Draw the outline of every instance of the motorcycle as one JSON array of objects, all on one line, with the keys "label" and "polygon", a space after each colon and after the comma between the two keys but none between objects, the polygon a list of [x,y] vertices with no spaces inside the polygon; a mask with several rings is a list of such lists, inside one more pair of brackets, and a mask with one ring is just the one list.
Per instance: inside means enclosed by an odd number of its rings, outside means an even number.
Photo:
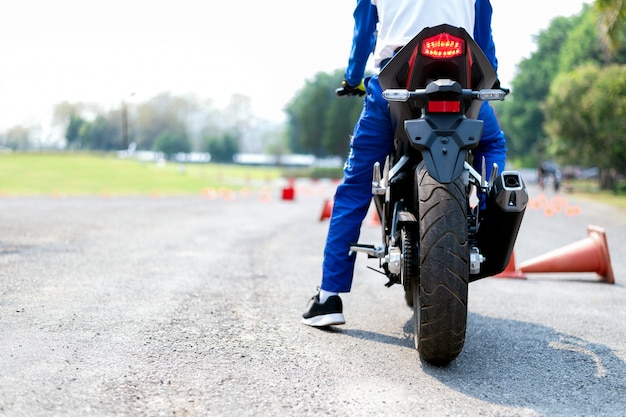
[{"label": "motorcycle", "polygon": [[389,105],[395,133],[394,150],[387,158],[382,168],[377,162],[373,168],[372,194],[382,231],[382,244],[376,245],[356,243],[351,245],[351,251],[364,253],[379,260],[379,269],[388,279],[387,286],[403,284],[406,303],[413,308],[415,346],[422,360],[437,365],[444,365],[455,359],[463,349],[466,334],[469,283],[502,272],[508,265],[528,201],[528,195],[520,173],[515,171],[498,172],[495,163],[488,179],[484,160],[478,162],[480,172],[474,168],[472,151],[479,143],[484,123],[476,118],[483,100],[504,100],[507,90],[492,88],[497,79],[494,69],[480,48],[464,29],[445,24],[425,29],[395,54],[379,73],[379,80]]}]

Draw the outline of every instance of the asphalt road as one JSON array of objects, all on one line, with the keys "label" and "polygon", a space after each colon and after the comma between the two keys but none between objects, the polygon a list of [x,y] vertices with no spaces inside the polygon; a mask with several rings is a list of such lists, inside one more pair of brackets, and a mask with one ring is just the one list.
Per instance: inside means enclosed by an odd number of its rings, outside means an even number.
[{"label": "asphalt road", "polygon": [[[534,207],[527,211],[515,251],[517,264],[586,237],[588,224],[606,228],[616,284],[598,283],[595,272],[526,274],[526,279],[488,278],[471,284],[466,348],[452,364],[440,369],[420,362],[413,346],[411,310],[405,306],[401,287],[384,288],[384,277],[366,268],[377,264],[363,257],[358,258],[353,291],[343,297],[347,324],[325,331],[300,325],[300,314],[319,282],[321,255],[328,221],[319,221],[324,202],[333,193],[331,184],[299,184],[293,201],[280,200],[280,185],[268,193],[214,194],[186,197],[0,197],[0,416],[313,416],[626,416],[626,212],[569,198],[560,212],[539,204],[539,190],[531,189]],[[363,225],[362,242],[378,244],[379,232],[370,219]]]}]

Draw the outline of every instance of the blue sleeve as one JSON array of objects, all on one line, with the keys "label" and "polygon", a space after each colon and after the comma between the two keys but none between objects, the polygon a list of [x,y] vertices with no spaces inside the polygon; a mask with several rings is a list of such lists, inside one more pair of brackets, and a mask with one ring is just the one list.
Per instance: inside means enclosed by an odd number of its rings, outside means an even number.
[{"label": "blue sleeve", "polygon": [[364,77],[365,68],[370,54],[373,52],[376,40],[376,26],[378,19],[376,7],[371,4],[371,0],[357,0],[357,4],[354,13],[354,29],[352,46],[347,69],[344,77],[349,85],[354,86],[358,85]]},{"label": "blue sleeve", "polygon": [[476,15],[474,31],[474,39],[483,51],[492,64],[497,74],[498,66],[498,62],[496,57],[495,46],[492,35],[491,21],[492,17],[492,7],[489,0],[476,0],[475,7]]}]

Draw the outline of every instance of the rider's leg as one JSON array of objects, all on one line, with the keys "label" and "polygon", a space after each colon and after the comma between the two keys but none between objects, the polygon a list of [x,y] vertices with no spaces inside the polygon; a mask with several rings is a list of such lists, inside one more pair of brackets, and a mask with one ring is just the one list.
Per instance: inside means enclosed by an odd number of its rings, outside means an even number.
[{"label": "rider's leg", "polygon": [[349,245],[358,241],[361,225],[368,211],[372,197],[371,190],[373,166],[375,162],[383,163],[386,156],[391,152],[393,143],[393,134],[386,100],[382,98],[382,92],[377,77],[372,77],[368,84],[368,94],[364,101],[364,108],[360,118],[355,127],[351,145],[351,149],[344,168],[344,177],[336,191],[324,255],[321,289],[333,292],[350,292],[355,259],[355,254],[349,255]]}]

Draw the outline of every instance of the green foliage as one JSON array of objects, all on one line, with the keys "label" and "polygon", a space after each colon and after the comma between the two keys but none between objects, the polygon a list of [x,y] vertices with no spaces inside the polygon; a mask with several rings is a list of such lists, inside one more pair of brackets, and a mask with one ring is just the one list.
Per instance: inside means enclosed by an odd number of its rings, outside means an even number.
[{"label": "green foliage", "polygon": [[14,150],[24,150],[29,149],[30,145],[29,131],[21,126],[15,126],[8,131],[4,136],[2,142],[2,146]]},{"label": "green foliage", "polygon": [[83,149],[94,150],[102,150],[106,151],[111,150],[121,149],[121,135],[119,124],[114,124],[111,119],[99,114],[93,122],[88,122],[82,123],[79,130],[79,134],[81,141],[81,146]]},{"label": "green foliage", "polygon": [[593,117],[588,108],[589,103],[585,96],[591,86],[595,84],[599,71],[599,66],[590,64],[568,73],[563,73],[555,79],[545,106],[547,121],[545,125],[547,131],[552,138],[549,142],[549,154],[559,156],[561,160],[570,160],[577,158],[578,164],[589,165],[594,165],[593,160],[599,153],[595,146],[594,139],[595,135]]},{"label": "green foliage", "polygon": [[596,65],[588,65],[567,73],[561,74],[554,83],[546,104],[546,113],[548,117],[546,128],[553,138],[551,145],[555,153],[562,156],[569,161],[577,160],[583,164],[597,166],[604,170],[615,169],[622,174],[626,174],[626,125],[624,121],[626,117],[626,65],[614,65],[602,68]]},{"label": "green foliage", "polygon": [[[220,141],[220,148],[216,153],[228,155],[222,159],[231,161],[233,153],[238,152],[242,134],[253,130],[249,98],[235,94],[226,110],[213,110],[211,101],[202,101],[192,95],[176,96],[169,93],[162,93],[144,102],[132,104],[122,102],[120,107],[107,112],[92,104],[61,102],[56,105],[54,111],[54,126],[64,129],[68,149],[80,149],[104,151],[126,149],[129,142],[134,142],[138,150],[164,151],[169,154],[179,152],[206,151],[207,146],[206,139],[208,131]],[[21,129],[24,133],[26,140],[15,140],[17,129],[12,135],[4,134],[4,145],[19,149],[27,149],[33,145],[28,142],[28,137],[32,133],[27,129]]]},{"label": "green foliage", "polygon": [[536,39],[538,48],[530,57],[521,61],[518,66],[518,74],[512,84],[512,93],[504,102],[498,110],[500,121],[506,136],[509,156],[514,158],[522,155],[533,154],[538,157],[543,151],[545,136],[543,130],[544,117],[542,105],[548,93],[550,85],[559,71],[559,58],[562,46],[577,23],[577,18],[569,19],[560,17],[553,20],[549,28],[539,34]]},{"label": "green foliage", "polygon": [[239,152],[239,144],[238,139],[234,134],[226,133],[218,137],[210,137],[206,139],[206,149],[211,155],[211,160],[215,162],[220,162],[231,163],[235,154]]},{"label": "green foliage", "polygon": [[349,148],[349,138],[362,108],[362,99],[355,97],[347,97],[339,98],[335,95],[335,91],[343,77],[343,71],[337,69],[333,74],[318,73],[313,80],[307,80],[303,89],[298,92],[286,110],[289,119],[288,134],[290,148],[297,153],[311,153],[317,156],[340,155],[346,155]]},{"label": "green foliage", "polygon": [[605,62],[608,63],[618,50],[624,47],[623,41],[624,37],[623,27],[626,22],[626,2],[623,0],[595,0],[594,5],[595,9],[598,14],[599,34],[602,46],[605,53]]},{"label": "green foliage", "polygon": [[163,93],[154,97],[148,101],[137,106],[136,114],[131,123],[135,126],[135,140],[139,149],[154,150],[156,141],[163,133],[168,132],[177,137],[182,137],[187,135],[185,123],[185,113],[189,109],[189,105],[183,97],[177,97],[167,93]]},{"label": "green foliage", "polygon": [[[590,100],[590,88],[596,79],[606,77],[595,74],[608,64],[601,36],[601,16],[588,4],[579,15],[568,18],[560,17],[553,20],[548,28],[537,36],[537,50],[528,58],[521,61],[518,66],[518,74],[513,82],[511,96],[497,108],[501,123],[507,137],[510,158],[532,162],[533,166],[540,160],[559,156],[562,163],[575,164],[592,163],[584,149],[592,147],[598,151],[600,144],[594,142],[601,136],[596,130],[611,125],[610,121],[598,119],[607,115],[595,110],[606,107],[608,98],[599,91],[595,94],[595,107],[590,112],[580,111],[584,100]],[[626,63],[626,50],[621,42],[614,45],[616,53],[611,56],[612,63]],[[623,21],[612,28],[619,31],[619,39],[626,39]],[[561,139],[573,137],[575,133],[579,139],[574,143]],[[585,144],[580,143],[581,137],[585,137]],[[603,84],[598,83],[594,88],[599,88]],[[567,148],[577,144],[575,149]]]},{"label": "green foliage", "polygon": [[165,131],[165,132],[160,133],[155,142],[154,147],[156,151],[163,152],[168,158],[177,153],[186,153],[191,151],[191,144],[187,136],[184,134]]},{"label": "green foliage", "polygon": [[330,102],[326,111],[326,121],[325,130],[322,137],[322,144],[326,155],[337,155],[342,156],[347,155],[350,141],[350,137],[354,129],[354,125],[358,119],[363,107],[363,100],[358,97],[345,97],[339,98],[335,96]]},{"label": "green foliage", "polygon": [[603,53],[598,31],[598,18],[591,8],[587,7],[581,15],[568,19],[573,26],[568,30],[562,46],[559,53],[558,66],[557,70],[559,73],[568,72],[577,67],[589,63],[597,63],[599,64],[603,62]]},{"label": "green foliage", "polygon": [[80,132],[82,127],[85,123],[85,120],[76,114],[72,113],[67,127],[65,136],[67,141],[68,147],[73,148],[80,146],[81,137]]}]

